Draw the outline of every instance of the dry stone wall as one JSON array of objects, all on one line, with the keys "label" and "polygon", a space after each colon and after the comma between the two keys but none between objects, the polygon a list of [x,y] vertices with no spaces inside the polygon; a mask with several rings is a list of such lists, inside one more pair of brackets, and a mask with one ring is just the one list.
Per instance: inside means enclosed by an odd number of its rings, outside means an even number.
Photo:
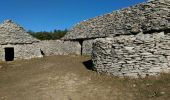
[{"label": "dry stone wall", "polygon": [[[82,46],[82,55],[91,55],[92,53],[92,48],[93,44],[95,41],[95,39],[87,39],[89,40],[84,40]],[[100,39],[102,38],[98,38],[96,39]]]},{"label": "dry stone wall", "polygon": [[161,30],[170,29],[170,0],[152,0],[149,2],[143,3],[114,12],[93,18],[86,21],[84,21],[78,24],[70,30],[66,36],[62,39],[68,39],[66,40],[73,39],[83,39],[98,38],[112,36],[126,34],[136,34],[140,32],[145,32],[143,33],[153,30]]},{"label": "dry stone wall", "polygon": [[37,43],[27,44],[14,44],[0,45],[0,59],[1,61],[5,61],[5,48],[14,48],[14,60],[23,59],[39,58],[45,56],[62,55],[80,55],[81,53],[81,47],[79,43],[78,42],[68,41],[55,40],[51,40],[49,41],[42,41]]},{"label": "dry stone wall", "polygon": [[[123,9],[107,14],[90,19],[82,22],[78,24],[69,31],[63,39],[66,40],[84,40],[82,47],[83,54],[90,54],[92,49],[92,58],[94,65],[94,67],[98,72],[111,74],[117,76],[125,76],[140,77],[144,77],[148,75],[157,75],[163,72],[168,72],[170,69],[170,10],[170,0],[148,0],[148,2],[143,3]],[[105,39],[97,39],[95,38],[107,38]]]},{"label": "dry stone wall", "polygon": [[92,45],[94,41],[95,40],[85,40],[84,42],[83,40],[82,49],[82,55],[91,55],[92,51]]},{"label": "dry stone wall", "polygon": [[113,38],[99,39],[95,40],[95,42],[93,45],[93,51],[92,60],[93,58],[94,68],[100,73],[107,73],[115,76],[119,76],[144,77],[150,75],[158,75],[162,72],[169,72],[170,70],[170,33],[158,32],[159,33],[147,34],[140,33],[136,35],[123,35],[117,36]]},{"label": "dry stone wall", "polygon": [[40,57],[43,57],[43,55],[47,56],[56,55],[69,55],[73,54],[80,55],[81,53],[81,47],[79,43],[80,42],[72,41],[67,41],[55,40],[45,41],[41,41],[33,37],[24,30],[24,28],[10,20],[6,20],[4,23],[0,24],[0,60],[7,61],[9,61],[19,59],[28,59]]},{"label": "dry stone wall", "polygon": [[39,44],[39,46],[41,50],[45,56],[58,55],[72,55],[70,54],[76,55],[80,55],[81,53],[81,47],[79,43],[74,41],[68,41],[54,40],[50,40],[48,41],[41,41]]},{"label": "dry stone wall", "polygon": [[13,45],[15,44],[0,45],[0,60],[5,61],[5,48],[10,48],[8,47],[13,48],[14,48],[14,60],[22,59],[26,59],[37,58],[42,57],[42,55],[40,51],[40,49],[38,45],[38,43],[33,43],[35,44],[17,44]]}]

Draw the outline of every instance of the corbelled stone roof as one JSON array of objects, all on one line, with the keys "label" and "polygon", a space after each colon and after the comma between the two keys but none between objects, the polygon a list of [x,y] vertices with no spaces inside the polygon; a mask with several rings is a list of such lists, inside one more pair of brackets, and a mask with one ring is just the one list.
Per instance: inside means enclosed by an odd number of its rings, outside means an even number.
[{"label": "corbelled stone roof", "polygon": [[114,12],[101,16],[84,21],[78,24],[69,31],[63,39],[67,40],[76,39],[85,39],[92,38],[105,37],[118,35],[127,34],[136,34],[142,32],[156,31],[163,30],[169,30],[170,28],[170,0],[150,0],[150,1],[143,3],[127,8]]},{"label": "corbelled stone roof", "polygon": [[34,38],[29,34],[20,26],[17,24],[16,24],[10,20],[6,20],[4,23],[0,24],[0,44],[28,44],[36,42],[39,42],[39,40],[35,38]]}]

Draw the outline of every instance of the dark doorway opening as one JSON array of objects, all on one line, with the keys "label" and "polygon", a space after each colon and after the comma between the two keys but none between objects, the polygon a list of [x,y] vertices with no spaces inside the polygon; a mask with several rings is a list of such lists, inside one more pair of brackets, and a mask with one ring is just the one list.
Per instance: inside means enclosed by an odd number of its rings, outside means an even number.
[{"label": "dark doorway opening", "polygon": [[88,61],[83,62],[84,66],[89,70],[95,71],[95,67],[94,69],[92,60],[88,60]]},{"label": "dark doorway opening", "polygon": [[83,39],[79,39],[78,41],[81,46],[81,55],[83,55],[83,42],[84,40]]},{"label": "dark doorway opening", "polygon": [[40,49],[41,55],[44,56],[45,56],[45,52],[44,54],[43,50]]},{"label": "dark doorway opening", "polygon": [[14,59],[14,48],[12,47],[9,47],[5,48],[5,60],[8,61],[13,61]]}]

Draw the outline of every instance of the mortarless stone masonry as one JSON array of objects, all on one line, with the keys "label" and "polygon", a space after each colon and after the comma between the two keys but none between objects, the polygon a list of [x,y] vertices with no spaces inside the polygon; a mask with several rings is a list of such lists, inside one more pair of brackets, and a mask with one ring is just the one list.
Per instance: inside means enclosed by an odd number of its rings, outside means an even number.
[{"label": "mortarless stone masonry", "polygon": [[[114,32],[109,36],[112,38],[100,39],[96,39],[93,45],[93,53],[92,58],[94,65],[95,70],[99,72],[100,73],[107,73],[112,75],[121,77],[125,76],[136,77],[144,77],[150,75],[158,75],[162,72],[166,72],[166,73],[170,71],[170,0],[153,0],[149,2],[141,4],[116,12],[115,14],[119,12],[118,16],[119,15],[122,16],[119,21],[123,23],[119,24],[117,21],[113,21],[116,23],[112,25],[111,26],[112,28],[105,30],[107,31]],[[120,30],[116,28],[120,26]],[[117,26],[115,26],[116,24],[117,22]],[[125,16],[130,16],[128,17]]]},{"label": "mortarless stone masonry", "polygon": [[93,60],[95,70],[101,73],[107,73],[116,76],[125,76],[140,77],[144,77],[148,75],[157,75],[163,72],[170,72],[170,0],[149,0],[149,2],[143,3],[127,8],[108,14],[84,21],[77,25],[71,30],[68,33],[63,39],[64,41],[60,40],[52,41],[40,41],[34,38],[25,32],[23,28],[16,24],[10,21],[6,21],[6,22],[0,25],[0,59],[5,61],[5,48],[11,47],[14,48],[14,52],[15,54],[14,59],[28,59],[36,57],[42,57],[43,54],[48,56],[53,55],[83,54],[83,55],[92,53],[92,62]]},{"label": "mortarless stone masonry", "polygon": [[[127,8],[114,12],[93,18],[86,21],[81,22],[71,29],[63,39],[66,40],[80,40],[80,39],[85,41],[90,39],[93,40],[97,38],[113,37],[119,35],[128,35],[137,34],[141,32],[146,33],[151,33],[154,31],[169,30],[170,28],[170,0],[150,0],[149,2],[143,3]],[[84,44],[86,44],[83,49],[92,50],[91,47],[91,46],[90,42],[88,47],[86,43]],[[88,53],[92,51],[87,51],[82,54],[90,54]]]},{"label": "mortarless stone masonry", "polygon": [[102,73],[106,73],[111,74],[115,76],[125,76],[140,77],[144,77],[148,75],[157,75],[161,73],[162,72],[169,72],[170,70],[170,33],[158,32],[159,33],[147,34],[140,33],[136,35],[123,35],[117,36],[113,38],[100,39],[96,39],[94,44],[93,47],[93,53],[92,57],[95,69],[99,72]]},{"label": "mortarless stone masonry", "polygon": [[[47,56],[56,55],[66,55],[73,54],[80,55],[81,51],[81,47],[79,43],[75,41],[76,42],[70,41],[53,40],[47,41],[41,41],[37,39],[34,38],[25,31],[22,27],[17,24],[16,24],[10,20],[8,20],[1,24],[0,25],[0,60],[5,61],[7,61],[8,54],[10,59],[12,57],[14,57],[10,60],[25,59],[29,59],[39,57],[43,57],[43,55]],[[6,52],[6,49],[10,49],[11,47],[13,50],[14,51]]]},{"label": "mortarless stone masonry", "polygon": [[[40,49],[37,45],[40,41],[34,38],[30,35],[20,26],[14,23],[10,20],[8,20],[1,24],[0,25],[0,60],[5,61],[7,61],[7,59],[13,60],[20,59],[28,59],[36,57],[42,57],[40,50]],[[12,48],[13,50],[9,52],[10,51],[6,52],[6,48],[7,49],[11,48],[10,49]],[[12,57],[14,58],[11,59],[11,57]]]},{"label": "mortarless stone masonry", "polygon": [[[149,0],[148,2],[140,4],[111,13],[93,18],[86,21],[82,22],[77,25],[71,30],[68,33],[63,39],[68,40],[78,40],[80,39],[84,41],[83,47],[84,53],[89,53],[89,51],[92,50],[92,58],[94,65],[95,70],[101,73],[106,73],[111,74],[115,76],[125,76],[140,77],[144,77],[148,75],[157,75],[163,72],[170,72],[170,0]],[[93,48],[91,49],[91,45],[93,42]],[[91,39],[91,42],[87,41],[87,40]],[[99,38],[106,38],[104,39],[97,39]]]},{"label": "mortarless stone masonry", "polygon": [[81,55],[81,47],[79,43],[75,41],[69,41],[53,40],[49,40],[47,41],[42,41],[38,44],[45,56],[60,55]]},{"label": "mortarless stone masonry", "polygon": [[88,20],[80,23],[70,30],[66,36],[63,39],[69,40],[74,39],[89,39],[100,38],[104,37],[120,35],[124,34],[128,35],[129,34],[136,34],[140,32],[146,32],[154,30],[162,30],[169,29],[170,27],[170,0],[152,0],[152,1],[144,3],[139,4],[131,7],[120,10],[94,18]]}]

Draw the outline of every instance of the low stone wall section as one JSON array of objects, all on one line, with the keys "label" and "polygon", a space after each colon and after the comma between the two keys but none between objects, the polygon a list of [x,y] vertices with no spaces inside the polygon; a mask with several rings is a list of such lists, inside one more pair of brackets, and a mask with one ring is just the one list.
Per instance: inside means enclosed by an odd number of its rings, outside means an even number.
[{"label": "low stone wall section", "polygon": [[83,41],[82,50],[82,55],[91,55],[92,53],[92,45],[94,41],[95,40],[85,40]]},{"label": "low stone wall section", "polygon": [[139,33],[141,34],[133,35],[123,35],[112,38],[101,39],[97,39],[93,45],[93,53],[92,58],[94,65],[95,70],[99,72],[100,73],[107,73],[116,76],[124,77],[122,76],[140,77],[144,77],[150,75],[158,75],[162,72],[169,72],[170,70],[170,35],[169,33],[159,32],[160,33],[147,34]]},{"label": "low stone wall section", "polygon": [[70,54],[76,55],[80,55],[81,53],[81,44],[80,46],[79,42],[72,41],[68,41],[54,40],[51,40],[47,41],[41,41],[39,44],[39,46],[42,52],[45,56],[58,55],[72,55]]}]

